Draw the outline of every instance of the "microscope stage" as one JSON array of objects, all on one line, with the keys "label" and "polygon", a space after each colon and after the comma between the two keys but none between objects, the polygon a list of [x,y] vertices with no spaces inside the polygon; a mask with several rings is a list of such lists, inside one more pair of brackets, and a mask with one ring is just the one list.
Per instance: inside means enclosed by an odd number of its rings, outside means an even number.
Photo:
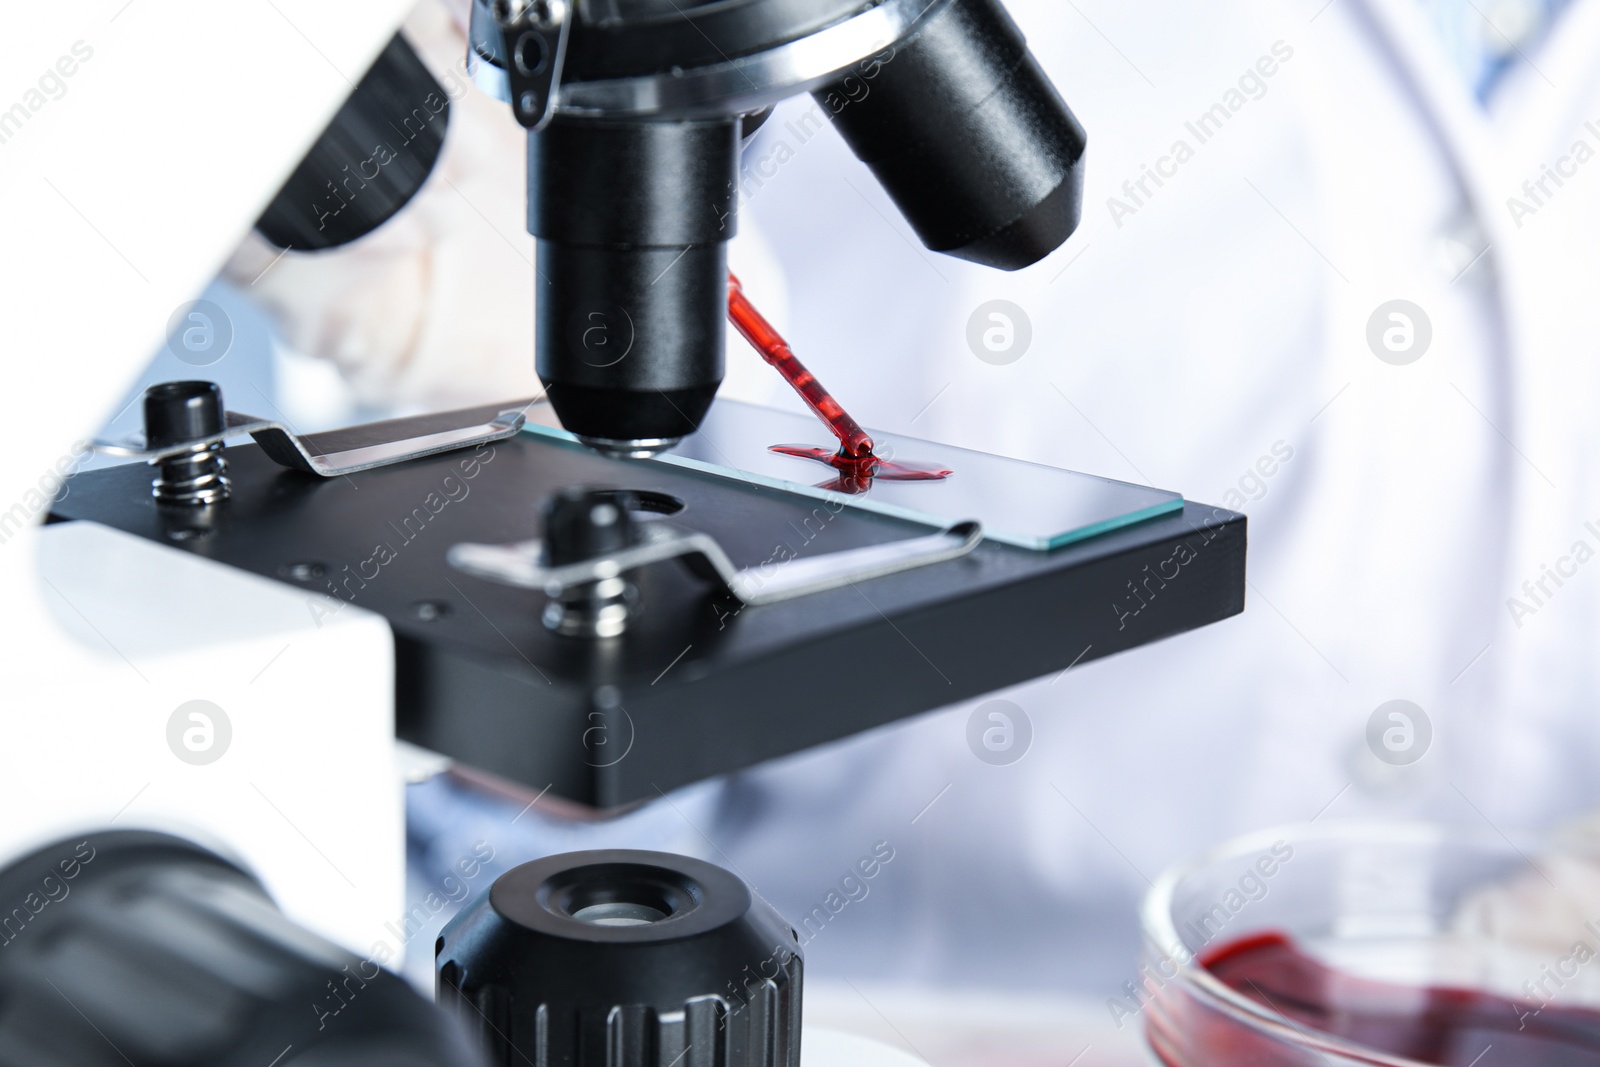
[{"label": "microscope stage", "polygon": [[[560,637],[542,625],[545,594],[479,579],[448,566],[446,552],[459,543],[497,544],[539,537],[539,503],[562,486],[605,486],[639,491],[647,501],[683,503],[666,521],[711,535],[741,569],[926,535],[929,525],[782,489],[667,461],[612,459],[532,431],[499,442],[342,477],[319,478],[277,466],[253,443],[227,448],[232,497],[208,508],[161,506],[151,498],[151,467],[137,463],[80,473],[54,507],[52,519],[98,522],[303,589],[313,618],[353,605],[385,616],[395,635],[397,732],[401,738],[503,778],[600,808],[615,807],[952,704],[1229,617],[1244,607],[1246,522],[1243,515],[1093,478],[1159,510],[1153,516],[1044,552],[988,540],[964,557],[767,606],[744,606],[671,561],[637,571],[638,612],[619,638]],[[490,418],[500,405],[312,435],[307,441],[328,452],[411,437]],[[789,478],[828,477],[827,467],[775,456],[801,471]]]}]

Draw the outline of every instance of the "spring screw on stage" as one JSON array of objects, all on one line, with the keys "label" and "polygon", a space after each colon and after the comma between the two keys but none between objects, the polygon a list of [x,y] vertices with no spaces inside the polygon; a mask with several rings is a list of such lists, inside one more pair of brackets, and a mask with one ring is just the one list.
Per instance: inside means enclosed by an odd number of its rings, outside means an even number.
[{"label": "spring screw on stage", "polygon": [[[553,495],[543,506],[545,563],[554,566],[591,559],[628,547],[637,539],[631,509],[636,506],[632,493],[569,486]],[[598,581],[553,593],[542,618],[547,628],[567,636],[615,637],[625,630],[638,594],[623,574],[612,574]]]},{"label": "spring screw on stage", "polygon": [[[161,449],[211,437],[225,430],[225,412],[220,388],[214,383],[202,381],[178,381],[154,385],[146,390],[143,404],[146,442],[149,449]],[[156,461],[156,474],[152,483],[152,494],[159,503],[186,506],[204,506],[227,499],[232,489],[220,440],[194,446],[193,450]]]},{"label": "spring screw on stage", "polygon": [[632,608],[634,590],[625,579],[614,577],[584,587],[568,590],[549,600],[542,618],[547,628],[566,636],[599,637],[618,636],[625,631]]}]

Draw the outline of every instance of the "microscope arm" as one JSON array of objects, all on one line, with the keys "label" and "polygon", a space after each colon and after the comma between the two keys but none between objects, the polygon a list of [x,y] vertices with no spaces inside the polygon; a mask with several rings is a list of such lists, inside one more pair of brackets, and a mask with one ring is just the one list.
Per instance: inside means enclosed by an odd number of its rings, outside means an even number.
[{"label": "microscope arm", "polygon": [[[0,666],[8,711],[0,809],[25,815],[0,825],[0,853],[14,854],[51,836],[94,825],[187,827],[238,850],[296,917],[364,952],[370,948],[370,915],[391,913],[402,893],[399,798],[393,789],[389,641],[384,623],[353,608],[330,626],[314,626],[302,598],[186,553],[135,542],[93,523],[39,525],[61,480],[83,461],[89,440],[165,337],[172,312],[202,290],[397,28],[411,0],[275,1],[273,5],[109,2],[10,5],[0,20],[0,62],[10,72],[50,72],[66,90],[0,104],[0,188],[9,206],[0,288],[5,293],[6,409],[0,424],[0,593],[8,618]],[[230,710],[238,731],[230,775],[180,763],[164,742],[167,719],[182,705],[199,697]],[[324,866],[328,895],[304,884],[308,865],[323,863],[263,799],[265,794],[314,835],[307,813],[338,810],[381,828],[377,837],[336,858],[359,892]],[[316,731],[317,677],[342,662],[350,715],[326,741],[351,748],[333,767],[334,748],[296,768],[294,755]],[[272,673],[295,661],[298,691],[287,697]],[[258,717],[252,708],[269,695],[292,714]],[[286,644],[291,648],[271,671],[259,672]]]}]

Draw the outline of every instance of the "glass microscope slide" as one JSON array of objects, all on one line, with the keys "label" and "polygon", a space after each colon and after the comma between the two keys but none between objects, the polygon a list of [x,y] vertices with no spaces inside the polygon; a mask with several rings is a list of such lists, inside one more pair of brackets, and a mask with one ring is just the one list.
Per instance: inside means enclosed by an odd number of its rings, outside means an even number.
[{"label": "glass microscope slide", "polygon": [[[897,435],[872,432],[879,458],[913,465],[945,467],[954,473],[941,480],[906,481],[844,475],[823,462],[770,451],[774,445],[819,446],[831,453],[836,443],[814,417],[727,400],[716,400],[700,429],[672,449],[649,460],[804,496],[942,528],[966,520],[981,521],[987,538],[1032,550],[1049,550],[1182,509],[1181,494]],[[576,444],[576,438],[562,429],[547,402],[528,408],[527,432]]]}]

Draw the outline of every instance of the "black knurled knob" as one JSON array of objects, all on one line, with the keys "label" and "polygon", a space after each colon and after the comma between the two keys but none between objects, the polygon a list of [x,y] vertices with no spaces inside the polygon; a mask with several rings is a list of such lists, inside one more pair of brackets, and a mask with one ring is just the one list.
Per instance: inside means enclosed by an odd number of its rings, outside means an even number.
[{"label": "black knurled knob", "polygon": [[436,946],[437,998],[479,1033],[494,1064],[573,1067],[799,1067],[803,961],[796,933],[780,915],[733,874],[702,861],[655,852],[612,850],[574,853],[543,859],[514,868],[447,925]]}]

